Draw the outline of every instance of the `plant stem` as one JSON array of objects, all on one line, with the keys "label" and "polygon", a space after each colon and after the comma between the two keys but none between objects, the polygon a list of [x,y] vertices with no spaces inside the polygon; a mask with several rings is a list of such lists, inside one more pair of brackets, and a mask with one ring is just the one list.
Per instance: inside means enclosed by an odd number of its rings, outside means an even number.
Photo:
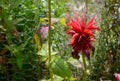
[{"label": "plant stem", "polygon": [[49,24],[48,37],[48,48],[49,60],[49,67],[50,73],[51,81],[53,81],[53,74],[51,70],[50,71],[51,62],[50,64],[51,60],[51,0],[48,0],[48,11],[49,9],[48,14]]},{"label": "plant stem", "polygon": [[49,9],[48,14],[49,24],[48,37],[48,49],[49,59],[49,63],[50,65],[51,57],[51,0],[48,0],[48,11]]},{"label": "plant stem", "polygon": [[82,58],[84,66],[84,72],[83,81],[86,81],[86,72],[87,68],[86,67],[86,63],[84,54],[82,54]]}]

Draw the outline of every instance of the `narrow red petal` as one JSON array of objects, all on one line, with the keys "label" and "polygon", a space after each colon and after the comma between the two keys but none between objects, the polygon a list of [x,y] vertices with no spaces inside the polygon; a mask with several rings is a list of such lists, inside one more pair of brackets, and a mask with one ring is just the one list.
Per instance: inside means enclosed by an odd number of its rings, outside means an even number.
[{"label": "narrow red petal", "polygon": [[82,31],[82,27],[81,29],[80,21],[78,20],[74,21],[76,22],[77,28],[81,33]]},{"label": "narrow red petal", "polygon": [[76,33],[72,31],[68,31],[70,32],[66,32],[67,34],[74,35]]},{"label": "narrow red petal", "polygon": [[87,29],[94,30],[100,30],[100,28],[96,26],[93,26]]},{"label": "narrow red petal", "polygon": [[74,34],[71,40],[70,44],[74,44],[76,39],[79,35],[77,32],[76,34]]},{"label": "narrow red petal", "polygon": [[76,21],[79,23],[77,23],[80,28],[81,28],[81,26],[80,21],[81,23],[79,16],[78,18],[78,14],[76,14]]},{"label": "narrow red petal", "polygon": [[76,14],[76,19],[80,24],[80,17],[79,19],[78,14]]},{"label": "narrow red petal", "polygon": [[89,35],[94,37],[95,38],[94,34],[92,33],[93,32],[87,29],[86,30],[85,28],[84,33],[89,34]]},{"label": "narrow red petal", "polygon": [[79,43],[82,37],[81,35],[78,40]]},{"label": "narrow red petal", "polygon": [[85,27],[85,13],[83,11],[82,15],[82,19],[81,24],[83,30]]},{"label": "narrow red petal", "polygon": [[72,20],[72,26],[75,30],[77,32],[82,32],[82,30],[80,26],[80,23],[77,21],[76,20]]},{"label": "narrow red petal", "polygon": [[89,21],[87,25],[89,25],[91,23],[95,20],[95,16],[93,16]]},{"label": "narrow red petal", "polygon": [[95,39],[94,38],[90,38],[90,42],[93,42]]},{"label": "narrow red petal", "polygon": [[66,32],[68,35],[70,31],[71,33],[72,28],[68,29]]},{"label": "narrow red petal", "polygon": [[93,22],[89,24],[85,27],[88,28],[92,28],[93,26],[96,22]]}]

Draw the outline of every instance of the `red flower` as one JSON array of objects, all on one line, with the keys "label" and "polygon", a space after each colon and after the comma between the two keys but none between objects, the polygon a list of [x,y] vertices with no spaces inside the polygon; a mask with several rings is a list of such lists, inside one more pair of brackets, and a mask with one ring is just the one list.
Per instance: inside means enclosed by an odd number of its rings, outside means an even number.
[{"label": "red flower", "polygon": [[115,78],[116,76],[117,81],[120,81],[120,74],[115,73]]},{"label": "red flower", "polygon": [[96,25],[97,22],[95,20],[95,16],[90,19],[91,20],[86,23],[85,20],[85,15],[83,12],[82,17],[82,19],[79,19],[78,15],[76,15],[76,19],[74,19],[70,18],[70,22],[66,25],[71,26],[71,28],[67,30],[67,34],[73,35],[72,36],[72,40],[71,38],[70,45],[73,47],[74,51],[72,53],[73,58],[79,59],[79,56],[78,54],[81,50],[83,53],[84,54],[88,57],[89,60],[90,58],[90,51],[94,52],[95,49],[93,45],[92,44],[92,43],[94,40],[95,39],[94,30],[99,30],[101,29],[97,26]]}]

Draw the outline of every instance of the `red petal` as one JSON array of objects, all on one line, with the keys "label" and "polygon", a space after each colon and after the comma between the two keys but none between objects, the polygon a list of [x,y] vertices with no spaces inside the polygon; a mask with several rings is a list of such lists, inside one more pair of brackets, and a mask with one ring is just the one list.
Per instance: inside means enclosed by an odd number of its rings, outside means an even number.
[{"label": "red petal", "polygon": [[81,22],[78,16],[78,14],[76,14],[76,18],[77,24],[80,28],[81,30],[81,26],[80,22]]},{"label": "red petal", "polygon": [[77,13],[76,15],[76,19],[80,24],[80,20]]},{"label": "red petal", "polygon": [[77,32],[76,34],[74,34],[71,40],[70,44],[74,44],[76,39],[79,35]]},{"label": "red petal", "polygon": [[71,18],[70,17],[71,22],[66,24],[68,25],[66,26],[72,26],[73,30],[78,33],[81,32],[82,32],[79,21],[75,20]]},{"label": "red petal", "polygon": [[95,16],[93,16],[89,21],[87,25],[89,25],[91,23],[95,20]]},{"label": "red petal", "polygon": [[94,30],[100,30],[100,28],[96,26],[93,26],[87,29]]},{"label": "red petal", "polygon": [[88,28],[92,28],[95,23],[96,25],[96,22],[93,22],[89,24],[85,27]]},{"label": "red petal", "polygon": [[86,30],[85,28],[84,33],[89,34],[89,35],[94,37],[95,38],[94,34],[92,33],[93,32],[87,29]]},{"label": "red petal", "polygon": [[84,55],[85,54],[89,60],[90,58],[90,53],[89,49],[84,50],[82,51]]},{"label": "red petal", "polygon": [[81,35],[78,40],[79,43],[82,37]]},{"label": "red petal", "polygon": [[78,21],[74,20],[72,20],[72,24],[71,24],[73,28],[74,28],[76,32],[81,32],[82,31],[80,25],[80,23]]},{"label": "red petal", "polygon": [[72,35],[76,33],[72,30],[74,29],[72,28],[68,29],[66,32],[67,34],[71,34]]},{"label": "red petal", "polygon": [[90,42],[93,42],[95,39],[94,38],[90,38]]},{"label": "red petal", "polygon": [[84,30],[85,24],[85,13],[83,11],[82,16],[82,20],[81,25]]},{"label": "red petal", "polygon": [[72,31],[68,31],[70,32],[67,32],[67,34],[71,34],[72,35],[76,33]]}]

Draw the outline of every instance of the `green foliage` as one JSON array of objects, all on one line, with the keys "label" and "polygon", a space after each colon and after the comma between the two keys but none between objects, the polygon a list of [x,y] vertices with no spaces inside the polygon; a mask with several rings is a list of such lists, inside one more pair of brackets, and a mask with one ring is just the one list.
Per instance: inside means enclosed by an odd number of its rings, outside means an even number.
[{"label": "green foliage", "polygon": [[66,79],[73,80],[75,79],[72,77],[72,73],[70,69],[69,68],[69,67],[66,62],[65,60],[61,59],[57,59],[52,63],[51,68],[52,72],[57,75]]},{"label": "green foliage", "polygon": [[22,54],[23,48],[27,45],[29,40],[26,40],[25,43],[21,44],[22,45],[17,46],[14,44],[9,45],[11,46],[5,45],[5,47],[10,51],[11,51],[12,56],[15,56],[17,58],[15,59],[16,58],[11,58],[13,64],[15,61],[18,66],[20,70],[21,68],[22,70],[22,67],[24,59],[27,59],[27,57],[26,57]]},{"label": "green foliage", "polygon": [[52,2],[52,8],[51,6],[52,10],[52,11],[54,15],[54,17],[59,17],[63,15],[66,11],[66,9],[65,4],[66,0],[60,0],[62,1],[54,0]]},{"label": "green foliage", "polygon": [[[2,10],[0,13],[0,26],[2,26],[3,27],[5,31],[4,31],[0,29],[0,33],[3,32],[5,33],[5,37],[4,41],[7,41],[4,43],[2,43],[2,47],[0,47],[0,55],[1,53],[1,48],[2,50],[6,49],[7,51],[4,55],[5,59],[9,59],[7,61],[0,65],[2,68],[0,69],[1,73],[2,71],[4,76],[5,75],[7,79],[7,80],[4,81],[11,80],[18,81],[18,80],[23,81],[35,81],[36,78],[36,80],[40,77],[41,77],[39,73],[37,77],[34,75],[38,74],[36,72],[42,73],[40,72],[42,71],[37,69],[39,68],[40,70],[40,64],[38,60],[38,58],[36,54],[36,47],[34,43],[34,36],[35,30],[39,25],[39,8],[36,7],[40,6],[37,4],[40,4],[39,0],[32,0],[34,1],[28,0],[2,0],[0,1]],[[31,66],[32,63],[32,67],[28,67],[26,70],[25,66]],[[3,81],[5,80],[1,78],[3,77],[0,77],[0,80],[4,80]],[[26,76],[21,76],[23,75],[28,75]],[[7,75],[12,75],[10,76],[6,76]],[[34,68],[34,72],[33,70]],[[34,66],[36,67],[33,67]],[[27,74],[28,73],[30,74]]]},{"label": "green foliage", "polygon": [[[119,53],[120,55],[119,50],[119,45],[118,41],[119,33],[118,35],[119,29],[118,31],[119,27],[120,22],[119,24],[120,17],[119,19],[118,15],[119,14],[115,14],[116,11],[118,13],[118,4],[120,4],[116,1],[108,0],[110,1],[106,1],[104,2],[105,4],[105,8],[102,12],[102,19],[100,27],[101,25],[101,30],[98,40],[99,38],[98,48],[97,48],[95,56],[93,60],[93,65],[91,69],[93,70],[91,70],[92,76],[91,74],[92,78],[92,79],[97,80],[101,79],[100,78],[104,80],[109,80],[116,81],[115,76],[114,78],[114,73],[119,73],[120,71],[119,69],[120,67],[116,65],[119,65]],[[115,6],[116,8],[116,9],[114,8]],[[117,18],[114,18],[115,17]]]},{"label": "green foliage", "polygon": [[[57,23],[53,25],[54,29],[53,27],[52,34],[52,41],[53,39],[52,43],[54,43],[52,45],[54,50],[58,50],[58,51],[62,58],[67,59],[71,56],[71,52],[72,50],[70,46],[68,45],[69,43],[68,38],[69,40],[68,34],[67,36],[66,31],[67,27],[65,27],[64,23],[63,23],[59,21],[61,23]],[[62,18],[61,17],[61,19],[62,19]]]},{"label": "green foliage", "polygon": [[[83,0],[51,0],[51,4],[52,18],[57,18],[59,21],[52,23],[51,30],[51,37],[52,41],[51,52],[51,59],[49,63],[49,59],[48,48],[47,42],[47,39],[42,39],[36,32],[43,26],[48,26],[48,0],[0,0],[0,81],[49,81],[53,79],[55,81],[61,81],[65,80],[66,81],[73,80],[77,77],[77,81],[79,81],[82,77],[82,68],[77,66],[75,66],[74,62],[70,59],[72,50],[70,46],[69,45],[69,38],[67,34],[66,33],[67,28],[66,25],[66,17],[65,17],[67,12],[65,4],[68,3],[70,4],[67,7],[71,6],[72,9],[68,9],[68,14],[66,15],[73,15],[71,14],[76,12],[75,11],[73,6],[76,5],[76,9],[83,6],[76,2],[80,2],[79,1],[82,3],[86,2]],[[105,79],[109,79],[113,80],[115,79],[113,74],[115,73],[119,73],[120,71],[120,65],[119,67],[120,61],[119,49],[120,39],[119,31],[120,29],[120,22],[119,24],[120,18],[120,2],[116,2],[116,0],[107,0],[109,1],[105,1],[105,8],[103,7],[99,7],[103,9],[102,10],[102,20],[100,25],[101,29],[100,35],[97,35],[98,40],[98,44],[96,44],[96,48],[95,55],[92,59],[91,62],[91,66],[88,68],[90,72],[90,81],[92,80],[99,81],[100,78]],[[87,2],[87,6],[89,6],[87,13],[97,14],[94,11],[98,10],[99,6],[100,5],[94,4],[94,6],[92,2],[99,0],[90,0]],[[72,61],[73,66],[69,65],[68,64],[68,60]],[[53,76],[54,77],[50,78],[51,76],[50,72],[52,72]],[[78,61],[76,65],[79,65]],[[101,11],[97,11],[98,13],[101,12]],[[75,78],[72,77],[75,76]]]},{"label": "green foliage", "polygon": [[[28,0],[16,0],[18,1],[12,0],[13,1],[7,0],[2,0],[0,3],[2,7],[2,12],[0,12],[0,18],[1,22],[3,20],[5,21],[0,23],[0,25],[7,31],[3,31],[5,32],[7,44],[3,44],[2,47],[8,50],[10,54],[10,57],[9,57],[7,62],[5,63],[9,63],[14,69],[9,69],[13,71],[13,72],[10,77],[6,77],[10,80],[14,80],[13,79],[16,81],[20,80],[24,81],[25,80],[31,81],[34,81],[33,77],[34,77],[38,80],[39,79],[41,80],[42,78],[46,79],[49,77],[48,65],[49,67],[48,52],[48,45],[44,44],[42,45],[44,46],[40,47],[42,49],[37,50],[37,47],[34,42],[34,36],[37,30],[35,29],[39,29],[41,26],[42,25],[46,25],[49,23],[44,23],[44,21],[39,21],[43,18],[47,18],[47,13],[48,15],[47,8],[48,8],[47,4],[47,0],[32,0],[34,1]],[[64,50],[63,54],[62,51],[62,50],[65,45],[67,46],[67,37],[64,39],[65,20],[66,19],[60,20],[61,24],[53,25],[56,27],[55,30],[52,31],[52,34],[56,33],[55,38],[52,39],[54,40],[53,42],[51,51],[52,53],[52,59],[50,63],[54,63],[55,59],[59,59],[62,56],[63,59],[65,57],[61,55],[69,54],[67,53],[70,51],[66,52],[64,51],[68,49],[68,48]],[[65,12],[66,11],[64,6],[65,2],[65,0],[59,1],[53,0],[52,3],[52,16],[54,17],[58,17],[62,16]],[[4,72],[9,68],[5,68],[8,66],[3,64],[1,69],[4,74],[7,75],[9,74],[9,70],[8,72]],[[56,81],[57,80],[63,80],[60,75],[60,77],[56,75],[55,74],[54,78],[57,77]],[[71,77],[69,76],[73,74],[72,73],[68,76],[69,75],[64,75],[65,77],[63,78],[67,77],[69,77],[65,79],[70,79]],[[63,33],[61,35],[59,30],[62,30]],[[44,70],[48,72],[48,73],[44,73]],[[63,28],[59,28],[59,26],[63,27]],[[45,65],[43,67],[43,65],[45,61]],[[59,34],[57,34],[58,30],[59,32]],[[65,42],[61,42],[63,41],[63,38]],[[59,45],[62,44],[62,47]],[[63,26],[62,23],[63,23],[64,23]],[[31,74],[26,74],[29,73]],[[57,49],[56,47],[57,45]]]},{"label": "green foliage", "polygon": [[[47,61],[48,63],[49,57],[48,52],[47,48],[48,50],[48,44],[43,44],[42,48],[40,48],[42,49],[38,51],[37,56],[38,54],[40,58],[40,62],[44,62]],[[52,62],[55,58],[59,57],[58,54],[59,53],[55,51],[54,52],[52,48],[51,50],[51,58]],[[48,64],[47,65],[48,67]]]}]

